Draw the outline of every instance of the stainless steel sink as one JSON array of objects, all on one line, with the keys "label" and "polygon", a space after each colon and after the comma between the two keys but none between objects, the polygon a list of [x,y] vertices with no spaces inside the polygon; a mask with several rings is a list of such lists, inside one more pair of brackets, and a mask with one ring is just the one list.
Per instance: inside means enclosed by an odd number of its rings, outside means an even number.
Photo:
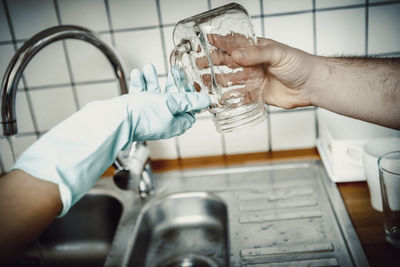
[{"label": "stainless steel sink", "polygon": [[103,265],[110,250],[113,238],[118,225],[122,210],[122,205],[118,200],[112,197],[104,195],[91,195],[89,194],[79,201],[70,211],[66,216],[61,219],[54,221],[38,239],[42,256],[42,260],[45,266],[99,266]]},{"label": "stainless steel sink", "polygon": [[60,219],[54,220],[52,224],[43,232],[27,250],[16,266],[103,266],[106,259],[110,251],[112,242],[122,214],[122,205],[120,200],[109,194],[96,194],[96,190],[86,195],[77,203],[73,206],[67,215]]},{"label": "stainless steel sink", "polygon": [[66,217],[55,221],[24,255],[21,266],[77,266],[188,267],[230,266],[236,267],[303,266],[369,266],[366,258],[336,186],[329,179],[320,161],[255,165],[167,172],[156,175],[157,187],[153,196],[143,200],[135,192],[119,190],[114,184],[112,179],[101,179],[89,193],[71,211]]},{"label": "stainless steel sink", "polygon": [[128,266],[137,267],[149,266],[160,267],[188,266],[201,266],[218,267],[229,266],[228,227],[228,218],[227,209],[222,199],[213,194],[201,192],[196,192],[192,193],[181,193],[169,195],[161,198],[155,199],[147,204],[144,208],[138,220],[138,224],[134,234],[134,245],[128,261]]}]

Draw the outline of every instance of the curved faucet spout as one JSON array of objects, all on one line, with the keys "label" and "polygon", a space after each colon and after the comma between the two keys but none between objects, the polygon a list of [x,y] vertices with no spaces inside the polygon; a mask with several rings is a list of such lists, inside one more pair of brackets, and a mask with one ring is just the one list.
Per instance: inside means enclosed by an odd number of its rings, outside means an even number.
[{"label": "curved faucet spout", "polygon": [[18,49],[7,68],[1,85],[1,110],[3,130],[3,134],[6,136],[16,135],[17,131],[17,127],[15,105],[17,86],[24,70],[30,61],[41,49],[54,42],[59,40],[70,39],[79,39],[90,43],[103,52],[110,62],[119,81],[121,94],[125,94],[128,92],[127,87],[127,82],[126,77],[122,63],[118,56],[109,45],[108,45],[103,41],[93,32],[85,28],[72,25],[62,25],[49,28],[38,33],[25,42],[23,46]]}]

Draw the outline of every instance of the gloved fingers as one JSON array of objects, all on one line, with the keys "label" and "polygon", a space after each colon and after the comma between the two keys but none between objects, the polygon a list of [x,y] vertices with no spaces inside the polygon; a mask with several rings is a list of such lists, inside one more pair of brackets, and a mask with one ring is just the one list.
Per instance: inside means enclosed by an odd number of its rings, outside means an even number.
[{"label": "gloved fingers", "polygon": [[152,64],[146,64],[143,68],[144,78],[146,83],[147,89],[147,91],[151,92],[160,93],[161,91],[159,84],[159,82],[157,72],[155,68]]},{"label": "gloved fingers", "polygon": [[191,115],[188,113],[182,113],[175,115],[173,128],[176,129],[174,136],[180,135],[184,133],[187,130],[192,127],[192,126],[195,122],[195,118]]},{"label": "gloved fingers", "polygon": [[137,93],[146,91],[146,83],[145,81],[143,72],[142,72],[138,69],[134,69],[131,71],[130,78],[129,89],[129,93],[133,93],[135,94]]},{"label": "gloved fingers", "polygon": [[185,74],[182,70],[175,66],[173,66],[168,74],[167,86],[168,88],[169,85],[170,89],[165,91],[174,92],[195,92],[195,88],[193,83],[188,80]]},{"label": "gloved fingers", "polygon": [[184,113],[180,113],[177,115],[175,116],[180,116],[185,118],[191,125],[190,126],[195,123],[195,116],[190,112],[182,112]]},{"label": "gloved fingers", "polygon": [[164,92],[166,93],[179,92],[178,88],[176,86],[171,72],[168,72],[167,82],[165,88]]},{"label": "gloved fingers", "polygon": [[175,115],[176,114],[184,112],[198,111],[206,108],[211,105],[211,101],[208,95],[203,93],[190,92],[188,93],[172,93],[168,95],[167,101],[167,105],[171,113]]}]

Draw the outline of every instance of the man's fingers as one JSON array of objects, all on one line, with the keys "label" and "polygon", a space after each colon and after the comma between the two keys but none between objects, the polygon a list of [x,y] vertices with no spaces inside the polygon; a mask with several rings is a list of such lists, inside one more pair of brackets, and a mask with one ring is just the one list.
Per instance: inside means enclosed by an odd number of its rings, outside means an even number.
[{"label": "man's fingers", "polygon": [[[237,85],[244,85],[242,84],[250,85],[254,85],[259,84],[261,80],[265,79],[265,70],[260,66],[256,66],[258,67],[245,68],[241,71],[234,73],[218,74],[217,72],[215,75],[216,82],[219,86],[226,87]],[[203,84],[210,88],[212,82],[210,74],[206,74],[201,76]]]},{"label": "man's fingers", "polygon": [[254,66],[262,64],[271,65],[276,65],[280,63],[285,56],[285,50],[280,46],[276,44],[272,44],[264,46],[256,46],[244,48],[237,49],[232,52],[231,56],[234,61],[238,64],[242,66]]},{"label": "man's fingers", "polygon": [[192,127],[192,126],[195,122],[195,119],[193,115],[188,113],[183,112],[185,113],[180,113],[174,116],[173,126],[172,124],[172,126],[175,131],[173,135],[174,136],[178,136],[182,134],[187,130]]},{"label": "man's fingers", "polygon": [[[284,45],[273,40],[261,37],[257,38],[257,46],[254,42],[252,38],[239,34],[232,33],[224,36],[215,34],[208,34],[207,36],[210,44],[226,52],[227,56],[223,58],[217,53],[212,61],[217,65],[225,65],[229,64],[234,65],[235,63],[241,66],[253,66],[261,64],[274,65],[279,63],[285,55],[285,49],[283,49]],[[226,63],[224,64],[223,59]]]},{"label": "man's fingers", "polygon": [[210,44],[216,47],[225,51],[229,54],[234,50],[239,48],[253,46],[255,45],[254,41],[251,37],[247,37],[244,35],[236,33],[231,33],[227,35],[209,34],[207,34],[207,37]]},{"label": "man's fingers", "polygon": [[[232,69],[241,67],[239,65],[235,63],[229,54],[219,49],[216,49],[212,51],[210,56],[212,64],[215,66],[222,66],[224,65]],[[196,64],[199,69],[204,69],[209,68],[209,63],[206,57],[201,57],[196,59]]]}]

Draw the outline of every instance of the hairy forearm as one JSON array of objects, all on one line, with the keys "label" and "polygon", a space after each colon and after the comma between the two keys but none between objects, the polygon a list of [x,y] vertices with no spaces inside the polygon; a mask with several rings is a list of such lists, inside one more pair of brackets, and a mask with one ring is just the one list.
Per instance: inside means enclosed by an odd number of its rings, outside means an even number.
[{"label": "hairy forearm", "polygon": [[53,183],[37,179],[24,172],[19,170],[15,170],[0,178],[0,252],[0,265],[5,264],[18,254],[48,226],[60,212],[62,208],[62,203],[59,195],[58,186]]},{"label": "hairy forearm", "polygon": [[338,113],[344,115],[378,124],[388,127],[400,129],[400,58],[338,58],[316,57],[318,69],[315,71],[318,76],[313,80],[316,81],[312,93],[312,103],[316,105]]}]

